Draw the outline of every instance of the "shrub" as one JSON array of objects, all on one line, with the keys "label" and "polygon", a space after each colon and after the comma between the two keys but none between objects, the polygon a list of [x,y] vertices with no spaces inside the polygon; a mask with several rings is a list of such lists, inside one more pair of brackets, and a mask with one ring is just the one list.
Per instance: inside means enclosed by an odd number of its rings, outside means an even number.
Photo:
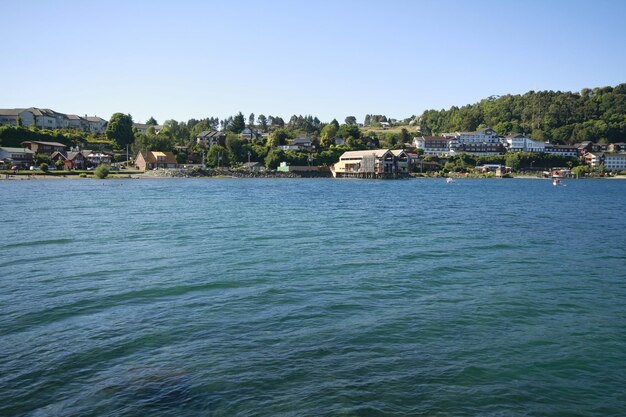
[{"label": "shrub", "polygon": [[94,171],[94,176],[100,179],[103,179],[107,177],[110,171],[110,169],[108,165],[102,164],[97,167]]},{"label": "shrub", "polygon": [[40,170],[43,172],[47,172],[49,167],[47,163],[41,163],[39,166]]},{"label": "shrub", "polygon": [[85,173],[80,173],[79,176],[81,178],[86,178],[87,176],[87,174]]}]

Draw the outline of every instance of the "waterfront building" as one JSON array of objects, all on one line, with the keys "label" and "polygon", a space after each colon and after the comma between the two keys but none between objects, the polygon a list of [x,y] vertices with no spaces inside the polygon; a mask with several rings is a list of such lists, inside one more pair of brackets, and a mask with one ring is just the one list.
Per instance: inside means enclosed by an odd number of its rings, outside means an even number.
[{"label": "waterfront building", "polygon": [[502,143],[494,130],[490,128],[486,128],[481,130],[473,132],[457,132],[453,134],[443,134],[451,138],[449,145],[450,149],[450,154],[455,154],[464,153],[482,155],[496,155],[504,153],[505,149],[503,143]]},{"label": "waterfront building", "polygon": [[423,136],[419,137],[415,137],[413,141],[413,146],[417,149],[421,149],[424,156],[447,156],[450,151],[450,142],[451,138],[443,136]]},{"label": "waterfront building", "polygon": [[573,158],[578,157],[579,154],[577,146],[563,145],[553,145],[546,142],[544,151],[546,154],[550,154]]},{"label": "waterfront building", "polygon": [[176,158],[172,152],[149,151],[147,152],[140,152],[135,159],[135,165],[137,169],[142,170],[156,169],[160,168],[165,169],[177,168],[178,166]]},{"label": "waterfront building", "polygon": [[619,171],[626,170],[626,152],[605,152],[601,153],[597,152],[588,152],[585,156],[585,162],[593,168],[596,169],[603,163],[606,171]]},{"label": "waterfront building", "polygon": [[378,178],[393,175],[402,174],[408,172],[408,156],[405,151],[401,150],[378,149],[376,150],[350,151],[345,152],[340,156],[339,161],[335,164],[331,170],[334,177]]},{"label": "waterfront building", "polygon": [[530,138],[523,134],[516,134],[518,135],[508,136],[502,139],[503,144],[508,152],[524,152],[543,153],[545,150],[545,143],[543,142],[534,140]]},{"label": "waterfront building", "polygon": [[27,148],[31,150],[35,153],[41,153],[51,155],[56,152],[59,152],[65,154],[66,150],[66,145],[59,143],[55,142],[33,141],[25,141],[21,143],[21,146]]},{"label": "waterfront building", "polygon": [[33,157],[35,152],[27,148],[4,147],[0,147],[0,161],[12,166],[16,166],[19,168],[26,168],[32,165],[33,161]]}]

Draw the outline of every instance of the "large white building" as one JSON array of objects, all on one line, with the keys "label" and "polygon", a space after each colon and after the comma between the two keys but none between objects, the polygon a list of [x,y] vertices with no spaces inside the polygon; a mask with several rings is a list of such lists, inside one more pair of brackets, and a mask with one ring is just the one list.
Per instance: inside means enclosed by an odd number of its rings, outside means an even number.
[{"label": "large white building", "polygon": [[588,152],[585,156],[585,160],[587,164],[594,168],[598,168],[603,163],[606,171],[619,171],[626,170],[626,152],[613,153],[609,152],[600,153],[596,152]]},{"label": "large white building", "polygon": [[23,126],[29,127],[33,125],[41,129],[56,129],[67,128],[80,129],[88,132],[97,133],[104,133],[107,125],[107,121],[97,116],[90,117],[86,115],[83,117],[71,114],[65,114],[54,111],[50,109],[43,109],[31,107],[32,108],[0,109],[0,124],[17,126],[19,118]]},{"label": "large white building", "polygon": [[545,142],[536,141],[522,134],[517,134],[519,135],[509,136],[502,139],[505,146],[509,152],[522,152],[543,153],[545,150]]}]

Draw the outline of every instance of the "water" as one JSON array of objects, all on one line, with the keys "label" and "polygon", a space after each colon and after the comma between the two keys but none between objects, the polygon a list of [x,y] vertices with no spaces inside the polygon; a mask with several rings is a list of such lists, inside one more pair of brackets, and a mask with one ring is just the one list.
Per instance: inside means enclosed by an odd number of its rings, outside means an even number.
[{"label": "water", "polygon": [[487,416],[624,415],[626,379],[626,181],[568,181],[565,188],[540,180],[462,180],[450,185],[432,179],[399,181],[182,179],[137,181],[115,180],[1,181],[0,190],[2,220],[0,251],[0,416],[279,416],[476,415]]}]

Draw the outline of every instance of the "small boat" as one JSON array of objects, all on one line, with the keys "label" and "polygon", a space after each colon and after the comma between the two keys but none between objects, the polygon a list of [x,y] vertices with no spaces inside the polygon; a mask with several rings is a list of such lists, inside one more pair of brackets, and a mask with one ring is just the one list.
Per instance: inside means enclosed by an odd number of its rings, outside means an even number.
[{"label": "small boat", "polygon": [[560,179],[556,178],[554,179],[553,179],[552,183],[554,186],[558,186],[562,184],[561,183]]},{"label": "small boat", "polygon": [[447,179],[446,177],[446,182],[447,184],[451,184],[455,182],[454,179],[448,177]]}]

